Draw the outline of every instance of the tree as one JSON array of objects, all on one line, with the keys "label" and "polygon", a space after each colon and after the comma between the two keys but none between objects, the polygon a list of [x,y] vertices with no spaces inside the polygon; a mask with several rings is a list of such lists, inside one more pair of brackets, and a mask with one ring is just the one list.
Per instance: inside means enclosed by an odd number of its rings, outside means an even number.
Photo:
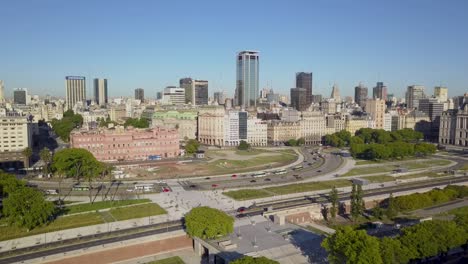
[{"label": "tree", "polygon": [[8,220],[9,224],[27,228],[28,231],[37,226],[45,224],[53,214],[55,209],[53,203],[45,200],[43,194],[36,190],[28,187],[22,187],[9,194],[3,203],[3,211]]},{"label": "tree", "polygon": [[412,259],[416,257],[410,249],[402,245],[399,239],[393,239],[388,237],[384,237],[380,243],[380,247],[381,257],[384,264],[403,264],[407,263]]},{"label": "tree", "polygon": [[328,261],[331,263],[349,263],[347,264],[363,263],[376,264],[383,263],[380,253],[380,246],[379,241],[377,238],[367,235],[365,231],[361,230],[355,231],[351,227],[346,227],[338,229],[334,234],[324,239],[321,245],[328,253]]},{"label": "tree", "polygon": [[232,233],[233,229],[234,219],[230,216],[223,212],[219,210],[204,206],[206,207],[199,207],[193,208],[190,212],[186,214],[185,219],[185,223],[187,232],[190,236],[194,237],[198,237],[204,239],[211,239],[219,236],[223,236]]},{"label": "tree", "polygon": [[335,186],[334,186],[331,191],[329,195],[329,199],[331,204],[330,211],[331,218],[334,220],[336,217],[336,216],[338,209],[338,192]]},{"label": "tree", "polygon": [[229,263],[234,264],[279,264],[279,262],[269,259],[265,257],[259,257],[255,258],[250,256],[246,256]]},{"label": "tree", "polygon": [[63,118],[61,120],[53,119],[52,118],[51,124],[54,131],[63,141],[68,142],[69,140],[70,134],[73,129],[81,127],[83,123],[83,118],[80,114],[75,114],[72,110],[68,110],[63,114]]},{"label": "tree", "polygon": [[124,124],[125,127],[131,126],[135,128],[147,128],[149,127],[149,123],[148,119],[144,118],[136,119],[138,118],[130,118],[126,120]]},{"label": "tree", "polygon": [[365,207],[365,203],[363,199],[363,193],[362,186],[358,184],[357,186],[356,195],[356,204],[357,210],[359,215],[362,215],[364,213]]},{"label": "tree", "polygon": [[359,210],[360,205],[358,203],[358,198],[357,193],[356,184],[353,184],[352,186],[351,199],[350,204],[351,202],[351,216],[354,222],[357,219],[360,214],[360,208]]},{"label": "tree", "polygon": [[198,151],[200,145],[198,141],[194,139],[189,139],[185,146],[185,150],[187,154],[192,155]]},{"label": "tree", "polygon": [[297,141],[297,146],[301,146],[305,144],[305,139],[301,137],[301,139],[300,137]]},{"label": "tree", "polygon": [[238,147],[239,150],[247,150],[251,148],[250,143],[249,145],[246,141],[242,140],[241,140]]},{"label": "tree", "polygon": [[385,211],[385,216],[386,214],[387,218],[392,219],[398,215],[398,209],[395,203],[395,198],[394,200],[393,194],[390,194],[389,199],[388,197],[387,208]]},{"label": "tree", "polygon": [[45,147],[39,152],[39,156],[42,161],[43,161],[44,165],[44,166],[43,170],[46,175],[49,173],[50,161],[51,163],[52,156],[49,149]]},{"label": "tree", "polygon": [[384,211],[383,210],[378,203],[379,202],[375,202],[375,205],[373,209],[372,210],[372,215],[377,218],[380,219],[382,219],[384,215]]},{"label": "tree", "polygon": [[290,146],[297,146],[297,140],[295,139],[290,139],[287,141],[287,145]]},{"label": "tree", "polygon": [[19,180],[13,175],[5,173],[0,171],[0,187],[2,195],[2,197],[6,197],[7,196],[11,193],[15,191],[15,190],[25,186],[25,185],[24,181],[20,180]]},{"label": "tree", "polygon": [[33,154],[33,152],[31,148],[29,147],[25,147],[27,148],[23,149],[22,154],[26,161],[25,167],[29,167],[30,159]]}]

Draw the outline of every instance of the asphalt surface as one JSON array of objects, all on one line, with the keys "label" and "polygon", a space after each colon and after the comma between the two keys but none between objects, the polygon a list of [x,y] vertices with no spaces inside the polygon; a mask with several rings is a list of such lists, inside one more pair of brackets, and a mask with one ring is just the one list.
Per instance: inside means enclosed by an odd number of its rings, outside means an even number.
[{"label": "asphalt surface", "polygon": [[253,177],[251,173],[232,174],[236,177],[231,176],[217,177],[206,177],[203,179],[198,179],[181,181],[180,184],[187,190],[208,190],[229,188],[237,188],[257,186],[286,183],[294,183],[309,178],[323,175],[331,172],[337,169],[343,161],[341,156],[327,153],[323,153],[322,157],[316,154],[311,154],[313,150],[304,148],[300,150],[304,156],[304,162],[300,165],[304,167],[298,171],[291,168],[286,169],[287,173],[278,175],[270,173],[263,177]]}]

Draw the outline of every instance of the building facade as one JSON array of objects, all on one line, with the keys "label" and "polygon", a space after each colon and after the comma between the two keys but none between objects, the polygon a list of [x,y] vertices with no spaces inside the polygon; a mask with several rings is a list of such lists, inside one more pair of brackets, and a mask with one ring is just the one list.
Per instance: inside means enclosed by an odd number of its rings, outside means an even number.
[{"label": "building facade", "polygon": [[322,138],[327,134],[328,130],[326,124],[326,117],[321,112],[317,111],[303,111],[302,114],[302,119],[299,121],[301,134],[300,138],[303,138],[306,145],[317,145],[322,143]]},{"label": "building facade", "polygon": [[134,92],[135,94],[135,99],[137,100],[141,100],[139,101],[144,102],[145,98],[144,93],[144,89],[142,88],[137,88],[137,90],[136,88]]},{"label": "building facade", "polygon": [[424,90],[424,86],[418,85],[413,85],[407,87],[405,98],[408,110],[409,109],[418,109],[419,105],[419,100],[425,98]]},{"label": "building facade", "polygon": [[378,129],[382,129],[384,128],[385,120],[385,113],[386,107],[385,100],[379,99],[368,99],[366,103],[366,105],[365,109],[367,113],[371,115],[375,122],[375,128]]},{"label": "building facade", "polygon": [[97,105],[101,106],[105,106],[108,102],[108,94],[107,79],[100,79],[96,78],[95,80],[94,78],[94,99]]},{"label": "building facade", "polygon": [[301,135],[301,126],[299,121],[295,122],[291,122],[271,120],[267,124],[267,140],[268,144],[275,145],[280,145],[286,142],[291,139],[299,139]]},{"label": "building facade", "polygon": [[173,158],[179,156],[179,136],[176,129],[159,128],[145,129],[126,129],[122,127],[118,127],[115,129],[111,129],[87,131],[75,131],[71,133],[70,140],[72,148],[81,148],[86,149],[92,153],[98,161],[139,160],[147,160],[152,156],[156,155],[162,158]]},{"label": "building facade", "polygon": [[296,88],[302,88],[306,90],[306,104],[309,105],[312,103],[312,93],[313,77],[312,72],[299,72],[297,73],[296,74]]},{"label": "building facade", "polygon": [[184,105],[185,103],[185,90],[186,89],[177,87],[169,86],[164,89],[163,98],[163,104],[174,105]]},{"label": "building facade", "polygon": [[267,131],[268,127],[266,122],[259,119],[255,117],[249,117],[247,120],[247,143],[254,147],[267,146]]},{"label": "building facade", "polygon": [[27,116],[13,115],[0,116],[0,152],[10,152],[21,151],[28,147],[32,147],[32,127],[29,121]]},{"label": "building facade", "polygon": [[21,105],[26,105],[28,102],[28,96],[27,89],[21,88],[19,88],[14,90],[14,94],[13,98],[14,104]]},{"label": "building facade", "polygon": [[242,51],[237,54],[236,59],[237,72],[236,77],[235,104],[237,106],[241,106],[241,108],[246,109],[253,107],[256,107],[257,101],[258,96],[259,98],[259,57],[258,52],[254,51]]},{"label": "building facade", "polygon": [[69,109],[73,109],[76,103],[81,102],[85,105],[86,97],[86,78],[81,76],[66,76],[65,78],[66,94],[66,108]]},{"label": "building facade", "polygon": [[188,139],[197,139],[197,118],[198,114],[197,111],[178,111],[172,110],[170,111],[157,111],[153,113],[151,122],[153,127],[166,127],[174,129],[178,129],[179,133],[179,140],[182,141]]},{"label": "building facade", "polygon": [[468,104],[464,104],[464,108],[460,109],[451,110],[444,112],[441,117],[440,126],[439,139],[439,143],[444,144],[449,144],[462,147],[468,147]]},{"label": "building facade", "polygon": [[368,98],[368,88],[363,85],[361,84],[363,83],[359,83],[359,85],[355,87],[355,93],[354,100],[361,108],[365,108],[365,105]]},{"label": "building facade", "polygon": [[307,110],[308,106],[311,104],[307,102],[307,90],[303,88],[291,88],[290,92],[291,100],[291,107],[299,111],[303,111]]},{"label": "building facade", "polygon": [[377,82],[376,86],[373,89],[373,99],[381,99],[385,101],[387,100],[387,88],[384,84],[383,82]]},{"label": "building facade", "polygon": [[225,141],[224,138],[225,130],[224,126],[225,122],[225,111],[223,107],[215,106],[217,107],[207,107],[199,109],[198,122],[198,139],[200,143],[208,145],[223,146]]},{"label": "building facade", "polygon": [[448,99],[448,89],[447,87],[437,86],[434,89],[434,97],[438,99],[440,103],[441,102],[446,102]]}]

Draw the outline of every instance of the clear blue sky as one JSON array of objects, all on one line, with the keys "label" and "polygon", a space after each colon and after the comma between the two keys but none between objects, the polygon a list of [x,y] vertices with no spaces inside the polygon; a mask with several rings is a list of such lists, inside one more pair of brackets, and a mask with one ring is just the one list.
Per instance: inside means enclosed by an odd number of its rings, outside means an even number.
[{"label": "clear blue sky", "polygon": [[[109,96],[131,96],[134,88],[143,87],[147,96],[153,96],[167,85],[177,85],[179,78],[187,76],[210,81],[210,93],[222,89],[232,96],[235,86],[235,53],[245,49],[260,50],[260,87],[270,84],[274,90],[289,94],[289,89],[295,85],[295,71],[310,71],[314,72],[314,92],[329,96],[333,82],[338,83],[342,95],[352,95],[356,85],[361,81],[371,89],[379,79],[386,83],[391,93],[402,96],[408,84],[425,84],[427,93],[432,94],[434,86],[441,84],[449,87],[449,95],[454,96],[468,91],[468,0],[397,0],[387,1],[373,0],[363,1],[355,0],[223,1],[157,1],[118,1],[86,0],[74,1],[52,0],[13,0],[0,2],[0,77],[6,84],[6,95],[11,97],[13,88],[26,87],[34,94],[65,95],[64,75],[84,75],[90,80],[96,77],[109,78]],[[88,81],[87,97],[92,97],[91,81]]]}]

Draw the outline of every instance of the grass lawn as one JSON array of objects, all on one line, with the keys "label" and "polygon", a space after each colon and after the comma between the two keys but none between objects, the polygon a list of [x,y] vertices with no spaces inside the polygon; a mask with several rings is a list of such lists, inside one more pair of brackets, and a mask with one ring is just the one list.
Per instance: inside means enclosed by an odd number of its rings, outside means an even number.
[{"label": "grass lawn", "polygon": [[[383,173],[388,173],[393,171],[393,170],[399,168],[395,165],[401,165],[399,164],[389,164],[385,165],[385,163],[381,166],[365,167],[359,167],[355,168],[344,174],[340,177],[355,176],[370,174]],[[402,163],[401,166],[410,170],[426,168],[437,166],[442,166],[450,164],[450,161],[446,160],[438,159],[432,160],[426,160],[418,162],[417,161],[407,162]]]},{"label": "grass lawn", "polygon": [[28,232],[26,229],[20,228],[14,226],[6,227],[7,226],[0,227],[0,241],[22,237],[39,234],[67,229],[80,227],[84,226],[100,224],[105,223],[103,219],[99,213],[86,213],[72,216],[64,217],[60,217],[55,220],[47,225],[40,227],[34,229]]},{"label": "grass lawn", "polygon": [[435,178],[438,177],[445,177],[448,175],[444,174],[439,174],[435,172],[423,172],[425,173],[410,174],[402,176],[399,176],[395,178],[398,179],[409,179],[425,177]]},{"label": "grass lawn", "polygon": [[359,178],[365,179],[372,183],[380,183],[394,181],[397,179],[395,177],[383,175],[379,175],[377,176],[371,176],[361,177]]},{"label": "grass lawn", "polygon": [[235,153],[237,155],[245,156],[246,155],[257,155],[263,153],[275,153],[267,150],[254,149],[250,149],[252,150],[236,150]]},{"label": "grass lawn", "polygon": [[468,213],[468,206],[464,206],[466,207],[462,207],[450,210],[448,213],[454,215],[467,215]]},{"label": "grass lawn", "polygon": [[153,261],[146,264],[184,264],[183,260],[179,257],[177,256],[173,256],[175,257],[172,257],[155,261]]},{"label": "grass lawn", "polygon": [[269,197],[273,196],[271,193],[266,191],[262,189],[245,189],[241,190],[224,192],[223,194],[229,197],[239,201],[246,200],[261,198]]},{"label": "grass lawn", "polygon": [[468,171],[468,164],[464,164],[460,169],[461,170]]},{"label": "grass lawn", "polygon": [[107,208],[123,206],[136,204],[152,202],[148,199],[134,199],[132,200],[126,200],[106,201],[102,201],[91,203],[87,203],[74,205],[66,206],[64,210],[66,214],[70,214],[86,212],[90,211],[94,211],[102,209],[107,209]]},{"label": "grass lawn", "polygon": [[272,192],[278,195],[288,194],[292,193],[296,193],[312,191],[331,189],[334,186],[338,188],[341,187],[351,186],[351,181],[342,179],[340,180],[335,180],[316,182],[312,182],[293,184],[281,186],[264,188],[266,190]]},{"label": "grass lawn", "polygon": [[157,215],[166,214],[167,212],[162,208],[158,205],[153,203],[147,203],[149,204],[144,204],[127,207],[115,208],[111,209],[110,212],[112,215],[117,221],[143,217]]}]

